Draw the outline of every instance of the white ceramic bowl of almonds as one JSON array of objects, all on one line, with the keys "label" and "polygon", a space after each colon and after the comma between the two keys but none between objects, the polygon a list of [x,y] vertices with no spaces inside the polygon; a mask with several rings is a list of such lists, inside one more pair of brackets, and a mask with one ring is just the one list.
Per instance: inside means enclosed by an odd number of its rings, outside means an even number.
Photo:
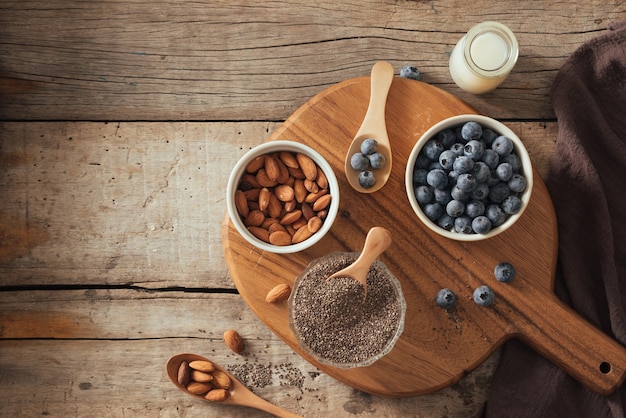
[{"label": "white ceramic bowl of almonds", "polygon": [[332,168],[323,156],[307,145],[290,140],[278,140],[264,143],[251,149],[237,162],[230,175],[227,187],[227,207],[230,218],[235,228],[247,242],[264,251],[284,254],[302,251],[319,242],[330,229],[337,215],[339,206],[339,187],[336,176]]}]

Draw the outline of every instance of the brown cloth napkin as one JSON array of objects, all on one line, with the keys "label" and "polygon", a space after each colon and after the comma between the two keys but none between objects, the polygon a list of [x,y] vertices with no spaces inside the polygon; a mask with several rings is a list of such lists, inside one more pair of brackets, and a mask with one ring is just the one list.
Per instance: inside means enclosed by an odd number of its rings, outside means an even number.
[{"label": "brown cloth napkin", "polygon": [[[555,293],[564,301],[569,304],[580,314],[604,332],[626,347],[626,21],[611,27],[609,32],[584,44],[570,56],[556,76],[551,95],[558,122],[557,144],[547,184],[556,210],[559,232],[559,248]],[[550,362],[520,342],[512,340],[505,344],[500,362],[495,372],[488,400],[476,417],[626,417],[626,383],[605,398],[586,388]]]}]

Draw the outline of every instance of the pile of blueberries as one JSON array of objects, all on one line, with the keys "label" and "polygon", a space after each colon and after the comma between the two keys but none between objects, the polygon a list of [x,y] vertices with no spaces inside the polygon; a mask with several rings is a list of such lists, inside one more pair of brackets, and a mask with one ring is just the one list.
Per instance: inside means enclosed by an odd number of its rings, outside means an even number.
[{"label": "pile of blueberries", "polygon": [[522,204],[520,197],[527,187],[527,181],[522,172],[521,161],[510,138],[499,134],[475,121],[468,121],[456,127],[443,130],[427,141],[417,157],[413,171],[413,183],[416,200],[426,216],[440,227],[446,230],[466,234],[484,234],[501,225],[512,215],[520,211]]},{"label": "pile of blueberries", "polygon": [[386,162],[385,156],[378,151],[378,143],[375,139],[367,138],[362,141],[360,148],[360,151],[353,154],[350,159],[350,165],[354,170],[359,172],[358,181],[360,186],[366,189],[373,187],[376,183],[376,176],[374,170],[379,170],[385,166]]}]

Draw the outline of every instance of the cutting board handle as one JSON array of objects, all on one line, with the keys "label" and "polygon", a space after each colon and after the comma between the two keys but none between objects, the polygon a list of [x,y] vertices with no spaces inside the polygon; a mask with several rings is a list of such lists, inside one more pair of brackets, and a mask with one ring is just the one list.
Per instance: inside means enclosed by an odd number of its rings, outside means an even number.
[{"label": "cutting board handle", "polygon": [[537,291],[536,295],[527,293],[526,305],[517,310],[526,314],[516,323],[522,334],[520,338],[544,356],[552,361],[577,380],[601,395],[608,395],[621,385],[626,375],[626,348],[600,330],[555,296]]}]

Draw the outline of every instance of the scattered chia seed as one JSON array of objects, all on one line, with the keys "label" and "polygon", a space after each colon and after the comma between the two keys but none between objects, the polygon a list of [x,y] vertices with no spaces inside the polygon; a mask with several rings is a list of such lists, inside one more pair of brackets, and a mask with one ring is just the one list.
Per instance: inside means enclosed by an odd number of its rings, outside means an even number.
[{"label": "scattered chia seed", "polygon": [[363,363],[375,357],[385,350],[399,328],[404,306],[404,302],[390,280],[391,274],[381,261],[376,261],[371,267],[367,277],[368,291],[363,303],[363,286],[354,279],[341,277],[327,280],[328,276],[352,263],[360,253],[337,253],[321,259],[304,272],[294,291],[292,303],[292,324],[302,345],[317,355],[321,362],[349,366],[354,363]]}]

